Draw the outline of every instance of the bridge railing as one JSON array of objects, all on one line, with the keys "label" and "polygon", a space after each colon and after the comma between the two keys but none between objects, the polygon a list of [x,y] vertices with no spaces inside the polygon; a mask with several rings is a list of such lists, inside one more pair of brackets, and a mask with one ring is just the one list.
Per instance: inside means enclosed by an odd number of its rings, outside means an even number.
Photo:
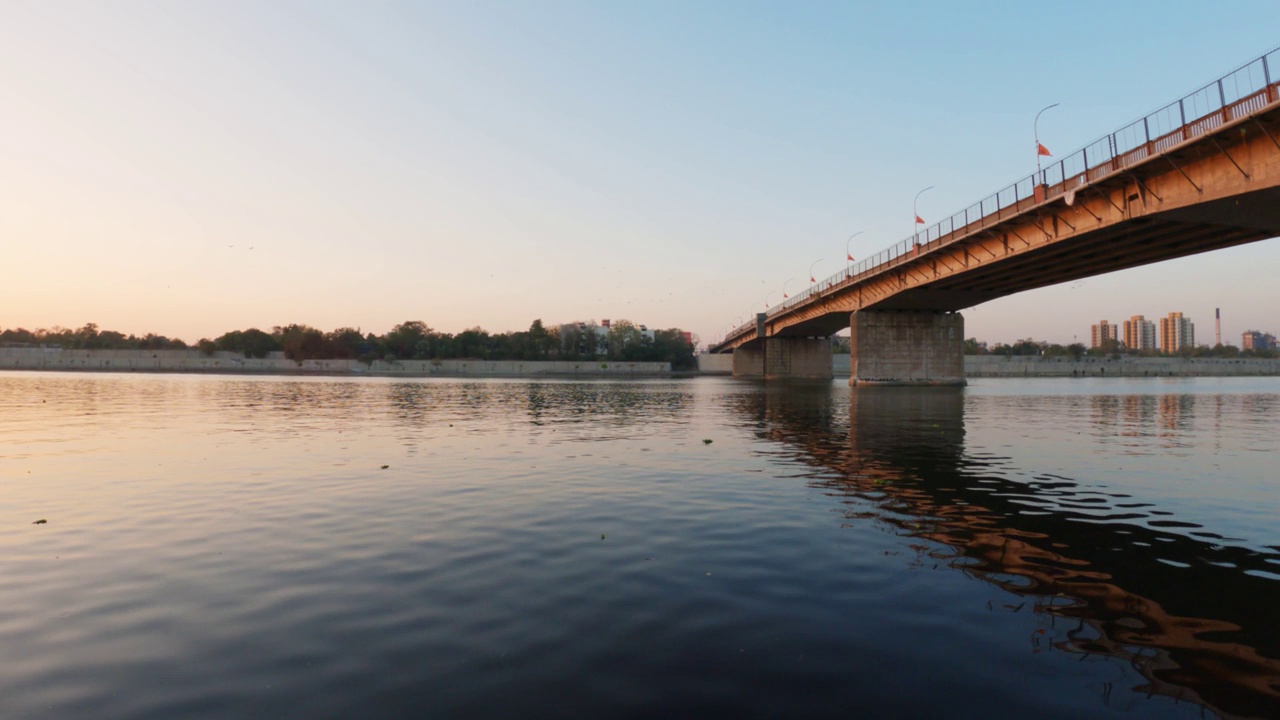
[{"label": "bridge railing", "polygon": [[[932,245],[946,238],[953,240],[1003,220],[1205,134],[1226,123],[1258,111],[1280,101],[1280,48],[1276,48],[1193,92],[1093,142],[988,197],[851,266],[768,309],[768,317],[783,313],[834,287],[869,277],[897,264],[900,259],[947,244]],[[755,326],[754,318],[731,331],[724,339],[735,337]]]}]

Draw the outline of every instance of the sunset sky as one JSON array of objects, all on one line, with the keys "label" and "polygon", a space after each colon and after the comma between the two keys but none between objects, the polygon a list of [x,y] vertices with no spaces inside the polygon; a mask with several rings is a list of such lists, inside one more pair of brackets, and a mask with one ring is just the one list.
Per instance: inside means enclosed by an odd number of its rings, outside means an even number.
[{"label": "sunset sky", "polygon": [[[156,332],[193,341],[234,329],[297,323],[380,332],[411,318],[452,333],[478,325],[495,332],[602,317],[691,330],[710,340],[736,321],[806,284],[812,262],[819,279],[842,269],[847,236],[861,259],[910,235],[913,197],[923,187],[918,212],[933,223],[1033,171],[1032,119],[1041,107],[1058,102],[1039,122],[1039,139],[1060,157],[1271,49],[1280,41],[1280,5],[1274,1],[1118,3],[1111,0],[1062,3],[435,2],[413,3],[245,2],[4,2],[0,12],[0,328],[97,325],[129,333]],[[1280,331],[1280,240],[1272,240],[1005,298],[966,311],[967,334],[993,342],[1032,336],[1063,343],[1088,337],[1091,322],[1182,311],[1196,322],[1199,342],[1212,341],[1213,308],[1222,308],[1224,340],[1238,344],[1244,329]]]}]

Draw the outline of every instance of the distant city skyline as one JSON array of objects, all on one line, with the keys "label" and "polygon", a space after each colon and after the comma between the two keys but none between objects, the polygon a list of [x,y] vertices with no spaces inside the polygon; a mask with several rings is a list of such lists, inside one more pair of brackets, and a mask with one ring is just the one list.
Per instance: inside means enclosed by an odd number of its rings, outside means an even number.
[{"label": "distant city skyline", "polygon": [[[9,4],[0,9],[0,72],[7,108],[0,116],[0,248],[7,272],[0,286],[0,328],[97,325],[127,333],[158,333],[192,342],[228,331],[293,323],[381,332],[410,319],[453,333],[478,325],[495,333],[586,319],[623,318],[693,331],[707,342],[747,315],[845,267],[846,248],[859,260],[911,235],[915,212],[932,224],[1035,169],[1032,119],[1042,107],[1037,139],[1058,158],[1274,46],[1280,11],[1272,2],[1238,2],[1233,13],[1191,2],[1170,13],[1086,0],[1062,6],[787,6],[750,2],[729,7],[560,3],[537,6],[194,3],[154,6],[91,3]],[[1208,318],[1221,307],[1223,341],[1280,324],[1280,244],[1274,239],[997,299],[965,311],[967,335],[995,343],[1035,335],[1060,344],[1086,340],[1079,329],[1098,319],[1179,307],[1189,318]],[[1045,52],[1043,33],[1073,38],[1070,53]],[[957,32],[983,53],[955,52]],[[1195,37],[1193,54],[1178,39]]]}]

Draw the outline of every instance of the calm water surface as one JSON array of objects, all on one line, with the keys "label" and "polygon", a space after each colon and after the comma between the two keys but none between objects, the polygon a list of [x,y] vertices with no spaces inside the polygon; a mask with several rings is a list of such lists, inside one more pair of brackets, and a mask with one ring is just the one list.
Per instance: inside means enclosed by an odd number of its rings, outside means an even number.
[{"label": "calm water surface", "polygon": [[0,373],[0,718],[644,717],[1280,717],[1280,379],[978,380],[966,389],[849,389],[845,384],[780,386],[716,379],[634,382],[423,381]]}]

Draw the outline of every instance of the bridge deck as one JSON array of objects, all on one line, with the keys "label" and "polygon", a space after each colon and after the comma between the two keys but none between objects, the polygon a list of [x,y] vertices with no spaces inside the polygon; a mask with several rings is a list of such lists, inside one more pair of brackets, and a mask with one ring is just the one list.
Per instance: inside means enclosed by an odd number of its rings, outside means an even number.
[{"label": "bridge deck", "polygon": [[[1280,235],[1280,82],[1271,82],[1268,58],[1280,59],[1280,52],[1260,59],[1156,113],[1094,143],[1054,165],[927,229],[918,239],[910,238],[770,310],[766,319],[765,336],[826,336],[848,327],[849,314],[862,309],[954,311],[1022,291]],[[1188,105],[1199,105],[1211,89],[1221,101],[1216,108],[1152,138],[1152,127],[1168,127],[1172,107],[1185,119]],[[1241,85],[1237,76],[1258,64],[1267,84],[1228,103],[1225,87]],[[758,340],[755,322],[747,322],[710,348],[722,353]]]}]

